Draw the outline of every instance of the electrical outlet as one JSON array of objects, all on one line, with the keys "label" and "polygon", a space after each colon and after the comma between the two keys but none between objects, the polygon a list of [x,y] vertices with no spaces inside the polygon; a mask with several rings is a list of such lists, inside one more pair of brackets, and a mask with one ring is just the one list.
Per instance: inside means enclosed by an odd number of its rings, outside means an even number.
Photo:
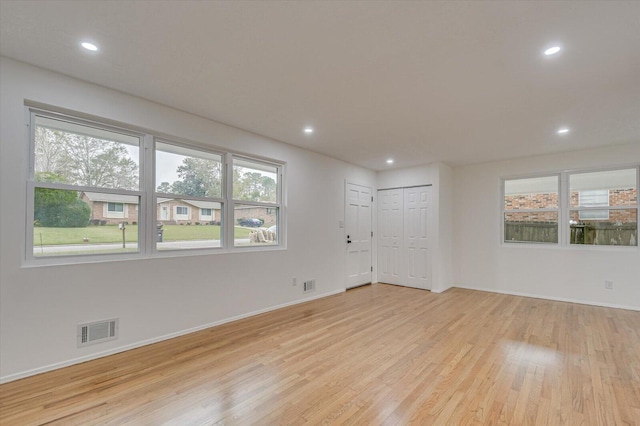
[{"label": "electrical outlet", "polygon": [[605,280],[605,288],[607,289],[611,289],[609,290],[613,289],[613,281]]},{"label": "electrical outlet", "polygon": [[292,279],[292,285],[293,287],[297,286],[297,279],[298,278],[294,277]]}]

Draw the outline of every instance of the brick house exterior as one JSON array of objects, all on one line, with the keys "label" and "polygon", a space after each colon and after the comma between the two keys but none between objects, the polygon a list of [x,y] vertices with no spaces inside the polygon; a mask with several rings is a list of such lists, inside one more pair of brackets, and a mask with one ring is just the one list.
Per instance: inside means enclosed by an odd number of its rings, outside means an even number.
[{"label": "brick house exterior", "polygon": [[221,219],[221,214],[220,203],[214,202],[174,199],[158,198],[157,203],[157,222],[161,224],[185,224],[189,223],[194,224],[198,223],[203,224],[208,224],[212,222],[220,223]]},{"label": "brick house exterior", "polygon": [[139,216],[138,197],[116,194],[110,194],[90,192],[83,192],[80,196],[81,200],[88,204],[91,209],[90,223],[95,225],[116,224],[127,222],[130,224],[138,222]]},{"label": "brick house exterior", "polygon": [[[137,196],[88,192],[82,192],[80,198],[91,207],[91,223],[95,225],[118,224],[124,222],[131,224],[139,222],[139,200]],[[221,219],[220,203],[204,201],[158,198],[157,203],[157,222],[163,224],[194,224],[198,223],[207,224],[214,222],[219,223]]]},{"label": "brick house exterior", "polygon": [[[580,212],[576,210],[570,211],[570,220],[577,222],[592,221],[605,221],[614,223],[618,222],[623,223],[636,223],[637,219],[637,210],[634,208],[637,204],[637,198],[638,194],[636,189],[631,188],[629,189],[612,189],[608,191],[608,206],[603,205],[602,211],[603,215],[598,218],[590,218],[580,217]],[[504,197],[504,210],[555,208],[558,207],[558,193],[542,193],[540,194],[530,194],[508,195]],[[506,214],[506,221],[551,222],[556,222],[558,219],[556,212],[530,212],[528,213],[510,212]],[[572,191],[570,195],[570,209],[578,209],[580,206],[580,193],[577,191]],[[619,207],[628,206],[632,208],[621,210],[608,210],[609,205]],[[605,218],[605,211],[608,213]]]}]

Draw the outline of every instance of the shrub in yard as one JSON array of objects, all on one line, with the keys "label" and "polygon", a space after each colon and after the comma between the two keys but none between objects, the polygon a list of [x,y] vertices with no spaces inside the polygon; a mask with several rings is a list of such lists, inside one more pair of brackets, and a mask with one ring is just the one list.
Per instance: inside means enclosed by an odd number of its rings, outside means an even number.
[{"label": "shrub in yard", "polygon": [[137,225],[138,224],[137,221],[133,221],[132,224],[133,225]]},{"label": "shrub in yard", "polygon": [[89,223],[91,213],[91,209],[86,203],[79,199],[75,191],[41,188],[36,188],[34,202],[34,218],[41,226],[50,227],[86,227]]},{"label": "shrub in yard", "polygon": [[201,223],[196,221],[195,224],[196,225],[200,225]]}]

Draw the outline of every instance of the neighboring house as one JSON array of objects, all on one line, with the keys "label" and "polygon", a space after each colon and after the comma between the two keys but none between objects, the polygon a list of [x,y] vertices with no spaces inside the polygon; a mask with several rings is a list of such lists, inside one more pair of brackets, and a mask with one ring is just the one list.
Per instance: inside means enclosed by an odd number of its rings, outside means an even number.
[{"label": "neighboring house", "polygon": [[158,223],[167,224],[194,223],[198,222],[203,224],[213,222],[220,222],[221,218],[221,208],[220,203],[207,201],[157,198],[157,219]]},{"label": "neighboring house", "polygon": [[89,192],[82,192],[80,198],[91,207],[91,224],[116,224],[124,222],[132,223],[139,221],[138,206],[139,198],[136,196]]},{"label": "neighboring house", "polygon": [[[88,192],[83,192],[80,198],[91,207],[91,224],[118,224],[124,222],[131,224],[138,222],[138,197],[125,195]],[[220,203],[204,201],[157,198],[157,223],[168,224],[204,223],[220,222],[221,216]]]},{"label": "neighboring house", "polygon": [[[207,201],[164,198],[157,198],[157,222],[163,224],[194,224],[198,223],[205,224],[221,221],[221,203]],[[138,221],[139,199],[135,196],[89,192],[81,193],[81,199],[91,207],[91,224],[118,224],[125,221],[131,224]],[[243,206],[237,206],[235,210],[235,219],[261,219],[266,227],[277,224],[277,209],[269,207]]]}]

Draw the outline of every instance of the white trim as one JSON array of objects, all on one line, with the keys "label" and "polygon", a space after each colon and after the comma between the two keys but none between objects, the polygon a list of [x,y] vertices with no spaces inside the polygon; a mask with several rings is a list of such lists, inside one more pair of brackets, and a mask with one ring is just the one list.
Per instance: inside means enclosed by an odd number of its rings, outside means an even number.
[{"label": "white trim", "polygon": [[597,302],[578,299],[557,297],[535,294],[496,289],[492,289],[468,286],[457,284],[451,287],[456,288],[481,291],[485,292],[501,294],[524,297],[546,300],[579,304],[602,307],[620,309],[635,311],[640,311],[640,306],[623,305],[606,303],[602,302]]},{"label": "white trim", "polygon": [[176,332],[107,350],[93,354],[80,357],[21,372],[0,377],[0,384],[9,382],[69,366],[123,352],[185,335],[250,317],[287,307],[304,303],[319,299],[336,295],[345,292],[345,289],[340,289],[318,295],[273,306],[209,323]]}]

